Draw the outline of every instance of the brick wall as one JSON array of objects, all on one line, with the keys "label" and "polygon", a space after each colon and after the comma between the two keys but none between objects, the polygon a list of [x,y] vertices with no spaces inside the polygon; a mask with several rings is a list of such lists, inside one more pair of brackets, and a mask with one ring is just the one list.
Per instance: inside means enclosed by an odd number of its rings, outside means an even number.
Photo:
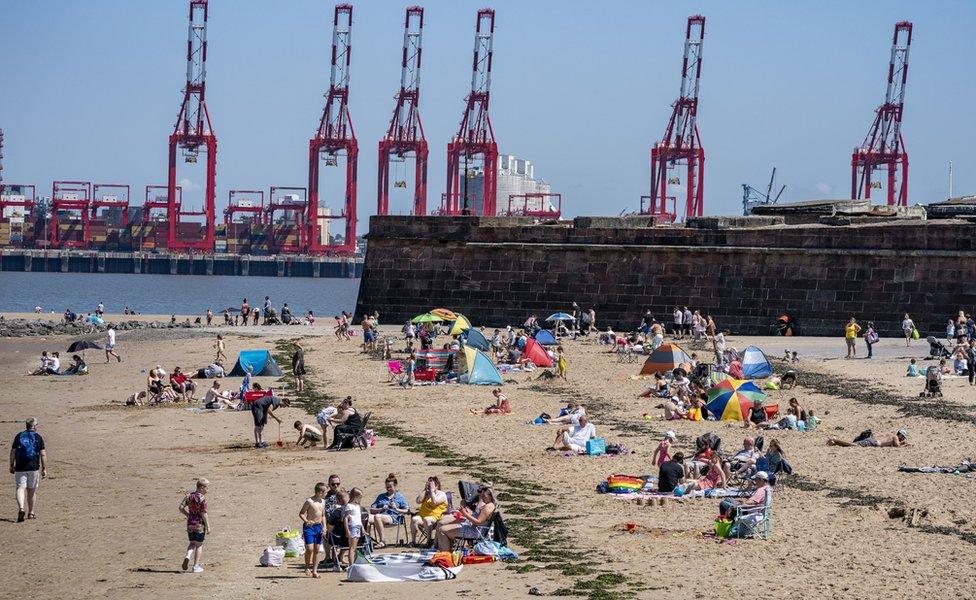
[{"label": "brick wall", "polygon": [[713,222],[702,227],[653,227],[650,223],[608,218],[579,218],[567,225],[534,225],[531,219],[468,217],[372,217],[356,314],[379,309],[383,323],[395,323],[435,307],[448,307],[468,315],[477,325],[495,326],[520,323],[531,313],[540,317],[569,308],[573,301],[596,310],[598,325],[632,330],[648,307],[657,318],[669,320],[675,303],[711,314],[720,327],[739,333],[768,334],[780,313],[789,312],[797,319],[801,335],[840,335],[843,321],[852,314],[862,321],[873,320],[883,334],[900,335],[901,314],[909,311],[924,333],[944,331],[945,320],[959,311],[976,308],[976,225],[952,221],[928,222],[910,221],[854,226],[799,226],[727,227]]}]

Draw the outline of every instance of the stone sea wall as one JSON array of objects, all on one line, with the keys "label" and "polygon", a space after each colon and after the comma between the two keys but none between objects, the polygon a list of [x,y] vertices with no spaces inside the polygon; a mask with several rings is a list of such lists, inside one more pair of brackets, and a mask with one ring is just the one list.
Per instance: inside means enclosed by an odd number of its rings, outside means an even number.
[{"label": "stone sea wall", "polygon": [[944,326],[949,316],[976,308],[976,224],[960,221],[898,221],[857,225],[784,225],[780,218],[704,218],[688,226],[655,226],[650,219],[578,218],[566,224],[535,224],[531,219],[467,217],[372,217],[356,315],[379,309],[382,323],[396,323],[440,305],[467,314],[477,325],[497,326],[520,323],[532,313],[542,318],[553,312],[568,309],[574,301],[597,312],[598,325],[628,330],[636,327],[645,309],[667,322],[676,303],[711,314],[721,328],[744,334],[770,334],[780,314],[789,313],[798,321],[798,333],[808,335],[841,335],[843,322],[852,315],[863,323],[872,319],[883,335],[899,335],[902,314],[910,313],[924,334],[944,335]]}]

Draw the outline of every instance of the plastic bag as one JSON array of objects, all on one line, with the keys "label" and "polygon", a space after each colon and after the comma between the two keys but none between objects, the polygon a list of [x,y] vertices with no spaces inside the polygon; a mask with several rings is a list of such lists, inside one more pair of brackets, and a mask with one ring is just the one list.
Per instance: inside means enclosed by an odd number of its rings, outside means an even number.
[{"label": "plastic bag", "polygon": [[276,534],[275,545],[284,548],[284,557],[295,557],[304,554],[304,544],[300,532],[296,530],[285,529]]},{"label": "plastic bag", "polygon": [[917,340],[920,338],[920,334],[917,328],[913,328],[912,333],[912,339]]},{"label": "plastic bag", "polygon": [[261,566],[266,567],[278,567],[283,565],[285,554],[286,554],[284,548],[278,547],[267,547],[264,550],[259,560]]}]

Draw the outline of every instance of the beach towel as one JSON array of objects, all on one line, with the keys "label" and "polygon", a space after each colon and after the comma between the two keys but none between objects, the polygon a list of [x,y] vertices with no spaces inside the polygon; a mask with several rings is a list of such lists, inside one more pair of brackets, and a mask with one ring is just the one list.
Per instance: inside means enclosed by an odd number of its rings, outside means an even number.
[{"label": "beach towel", "polygon": [[375,554],[369,558],[358,556],[355,563],[348,568],[346,580],[354,582],[393,582],[416,581],[442,581],[456,578],[462,570],[462,566],[448,567],[429,565],[435,554],[433,550],[421,552],[407,552],[391,554]]}]

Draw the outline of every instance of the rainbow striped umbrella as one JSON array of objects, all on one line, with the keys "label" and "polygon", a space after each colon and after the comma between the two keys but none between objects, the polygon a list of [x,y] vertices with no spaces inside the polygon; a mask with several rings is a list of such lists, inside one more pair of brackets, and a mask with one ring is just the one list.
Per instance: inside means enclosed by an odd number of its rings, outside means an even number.
[{"label": "rainbow striped umbrella", "polygon": [[737,420],[741,421],[746,419],[755,400],[765,403],[767,399],[766,395],[754,382],[729,378],[710,388],[707,392],[708,397],[707,410],[719,420]]}]

